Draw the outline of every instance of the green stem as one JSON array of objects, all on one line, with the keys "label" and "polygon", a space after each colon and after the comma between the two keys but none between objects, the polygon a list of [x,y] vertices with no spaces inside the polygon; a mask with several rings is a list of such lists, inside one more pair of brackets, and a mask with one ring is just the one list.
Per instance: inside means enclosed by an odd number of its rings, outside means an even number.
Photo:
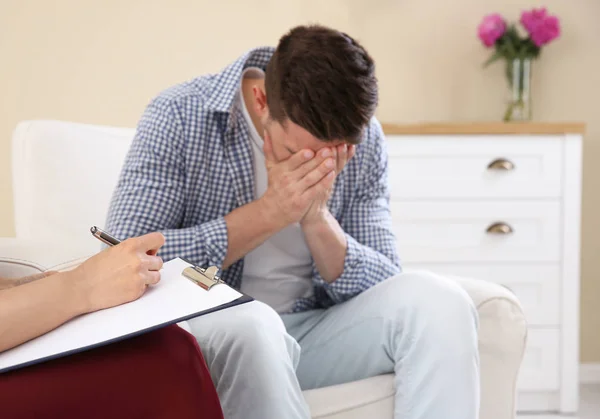
[{"label": "green stem", "polygon": [[511,98],[504,114],[503,119],[505,122],[513,119],[514,113],[517,109],[521,109],[522,114],[525,110],[524,93],[527,81],[529,80],[525,80],[526,76],[525,67],[525,60],[528,58],[522,57],[518,57],[511,60],[507,60],[506,65],[505,72],[509,87]]},{"label": "green stem", "polygon": [[514,104],[511,102],[507,108],[506,110],[503,118],[504,122],[507,122],[511,120],[514,108]]}]

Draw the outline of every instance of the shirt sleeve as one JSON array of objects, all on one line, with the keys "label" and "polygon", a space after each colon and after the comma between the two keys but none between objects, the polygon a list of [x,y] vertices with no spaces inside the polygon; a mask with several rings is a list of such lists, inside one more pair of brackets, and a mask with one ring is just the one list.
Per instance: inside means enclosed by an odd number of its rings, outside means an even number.
[{"label": "shirt sleeve", "polygon": [[396,239],[393,233],[389,203],[388,160],[386,145],[380,124],[374,119],[369,127],[367,144],[363,145],[365,154],[356,183],[353,198],[343,213],[341,226],[346,235],[347,247],[342,276],[328,284],[314,268],[313,274],[317,283],[323,287],[331,300],[335,303],[341,303],[355,296],[382,281],[401,272],[401,267],[396,245]]},{"label": "shirt sleeve", "polygon": [[159,230],[167,239],[159,254],[164,260],[182,257],[201,265],[213,265],[221,267],[225,258],[228,244],[226,223],[223,217],[187,228],[180,228],[184,216],[185,206],[185,137],[183,131],[183,123],[177,106],[169,100],[159,97],[152,101],[145,111],[137,127],[135,136],[124,163],[118,184],[113,194],[107,220],[107,230],[122,240]]}]

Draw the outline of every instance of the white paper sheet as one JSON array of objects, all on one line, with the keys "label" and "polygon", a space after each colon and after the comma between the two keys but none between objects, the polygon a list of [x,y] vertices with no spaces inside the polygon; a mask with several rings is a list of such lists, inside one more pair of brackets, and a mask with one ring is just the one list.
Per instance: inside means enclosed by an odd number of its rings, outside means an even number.
[{"label": "white paper sheet", "polygon": [[217,284],[207,291],[181,275],[183,269],[192,265],[178,258],[165,263],[161,272],[161,281],[148,289],[142,297],[135,301],[115,307],[84,315],[74,319],[48,333],[0,354],[0,371],[33,361],[98,344],[179,319],[228,303],[243,295],[224,284]]}]

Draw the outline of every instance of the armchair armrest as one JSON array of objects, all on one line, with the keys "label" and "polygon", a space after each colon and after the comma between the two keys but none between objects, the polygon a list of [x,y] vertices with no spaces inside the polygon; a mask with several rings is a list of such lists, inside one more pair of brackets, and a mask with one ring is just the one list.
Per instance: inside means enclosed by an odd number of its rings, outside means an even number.
[{"label": "armchair armrest", "polygon": [[46,241],[39,241],[28,239],[1,237],[0,240],[0,277],[14,278],[26,276],[42,272],[49,269],[61,271],[71,269],[92,255],[85,255],[79,250],[70,246],[66,246],[62,243],[53,243]]},{"label": "armchair armrest", "polygon": [[473,299],[479,315],[479,344],[481,376],[481,418],[513,418],[516,410],[516,387],[520,368],[526,346],[527,332],[527,322],[522,308],[518,300],[512,292],[503,286],[483,280],[457,277],[450,277],[459,283]]}]

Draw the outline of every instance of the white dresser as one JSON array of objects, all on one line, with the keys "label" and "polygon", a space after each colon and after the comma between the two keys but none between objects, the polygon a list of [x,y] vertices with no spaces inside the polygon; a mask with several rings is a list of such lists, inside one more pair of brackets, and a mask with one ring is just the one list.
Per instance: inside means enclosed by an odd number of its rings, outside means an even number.
[{"label": "white dresser", "polygon": [[401,258],[406,269],[429,269],[437,272],[478,278],[498,283],[511,289],[522,302],[529,326],[527,347],[517,386],[519,412],[576,412],[578,399],[581,172],[583,124],[506,123],[475,123],[468,124],[383,125],[388,141],[392,214]]}]

